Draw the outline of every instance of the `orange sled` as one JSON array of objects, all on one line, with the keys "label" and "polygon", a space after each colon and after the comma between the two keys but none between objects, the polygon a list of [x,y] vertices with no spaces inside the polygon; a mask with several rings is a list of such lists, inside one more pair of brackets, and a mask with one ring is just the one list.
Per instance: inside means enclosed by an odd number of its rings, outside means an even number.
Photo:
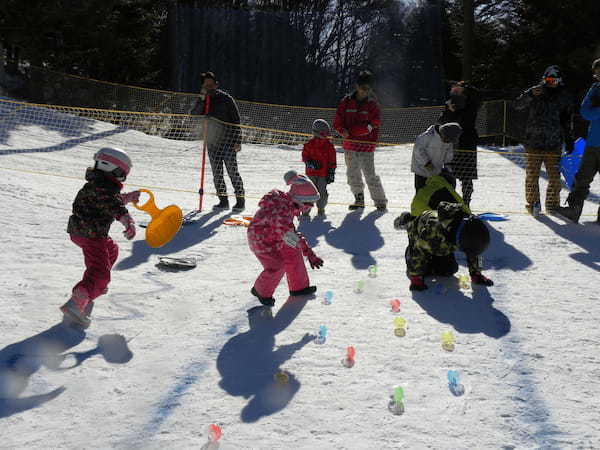
[{"label": "orange sled", "polygon": [[177,233],[182,225],[183,215],[181,209],[175,205],[170,205],[163,209],[158,209],[154,201],[154,194],[150,191],[143,188],[138,191],[147,193],[150,197],[146,203],[140,206],[136,203],[133,204],[137,209],[148,213],[152,218],[146,229],[146,234],[145,239],[148,245],[153,248],[161,247],[171,241]]},{"label": "orange sled", "polygon": [[252,216],[233,215],[231,217],[224,219],[224,224],[232,226],[241,226],[248,227],[250,224],[253,218]]}]

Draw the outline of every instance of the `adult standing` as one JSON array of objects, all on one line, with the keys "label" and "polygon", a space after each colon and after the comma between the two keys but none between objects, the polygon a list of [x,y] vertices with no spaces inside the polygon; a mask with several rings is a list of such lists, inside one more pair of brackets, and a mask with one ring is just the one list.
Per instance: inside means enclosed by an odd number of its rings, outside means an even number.
[{"label": "adult standing", "polygon": [[477,166],[477,151],[478,135],[476,127],[477,114],[481,105],[480,93],[477,89],[463,81],[452,83],[449,97],[444,110],[438,120],[439,125],[454,122],[458,123],[463,130],[456,146],[453,159],[449,165],[452,169],[453,174],[461,183],[462,197],[465,204],[469,207],[473,191],[473,180],[478,179]]},{"label": "adult standing", "polygon": [[380,178],[375,172],[374,159],[375,145],[378,139],[380,123],[380,108],[371,88],[372,82],[372,74],[368,71],[362,71],[358,76],[354,91],[344,97],[338,105],[334,122],[334,128],[344,138],[343,143],[344,152],[347,169],[347,181],[355,198],[354,203],[349,206],[350,211],[365,207],[363,175],[373,201],[378,211],[386,211],[387,201]]},{"label": "adult standing", "polygon": [[244,188],[242,179],[238,169],[237,154],[241,149],[240,115],[236,102],[228,93],[219,88],[219,82],[214,72],[203,72],[201,76],[202,87],[200,96],[193,108],[191,114],[205,115],[207,122],[205,138],[216,192],[219,198],[219,203],[214,205],[213,209],[229,209],[229,203],[226,186],[223,174],[223,166],[225,166],[235,192],[236,202],[232,209],[233,213],[244,211],[245,205]]},{"label": "adult standing", "polygon": [[[582,159],[581,165],[575,177],[573,188],[567,199],[568,207],[559,207],[556,212],[576,223],[578,222],[583,208],[583,204],[589,193],[590,184],[597,173],[600,173],[600,59],[596,59],[592,65],[593,76],[598,81],[591,86],[584,99],[581,105],[580,110],[582,117],[590,122],[588,132],[585,150]],[[597,218],[598,223],[600,223],[600,209],[599,207]]]},{"label": "adult standing", "polygon": [[546,193],[545,206],[547,212],[553,212],[559,207],[561,186],[560,171],[560,161],[562,145],[566,142],[566,147],[572,147],[571,127],[572,121],[572,99],[565,89],[560,68],[556,64],[546,68],[540,83],[528,89],[517,98],[515,105],[516,110],[528,110],[525,132],[524,144],[527,161],[525,189],[526,206],[529,213],[536,214],[540,207],[539,176],[542,163],[544,163],[549,180]]}]

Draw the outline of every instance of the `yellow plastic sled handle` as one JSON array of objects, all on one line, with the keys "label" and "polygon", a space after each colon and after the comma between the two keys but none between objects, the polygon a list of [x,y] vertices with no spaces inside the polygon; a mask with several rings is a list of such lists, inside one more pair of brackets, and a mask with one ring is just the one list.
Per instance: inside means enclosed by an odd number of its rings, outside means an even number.
[{"label": "yellow plastic sled handle", "polygon": [[154,199],[154,194],[150,191],[146,189],[139,189],[140,192],[147,193],[150,197],[148,201],[141,206],[134,202],[134,207],[149,214],[152,218],[146,229],[146,241],[149,246],[153,248],[161,247],[173,239],[181,227],[183,219],[183,215],[181,209],[175,205],[171,205],[163,209],[159,209],[156,205]]}]

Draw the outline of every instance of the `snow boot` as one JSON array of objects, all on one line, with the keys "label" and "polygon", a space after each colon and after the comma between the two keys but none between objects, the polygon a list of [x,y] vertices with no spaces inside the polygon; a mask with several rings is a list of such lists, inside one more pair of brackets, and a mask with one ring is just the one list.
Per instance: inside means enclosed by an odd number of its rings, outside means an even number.
[{"label": "snow boot", "polygon": [[227,196],[226,195],[224,196],[218,196],[219,200],[220,200],[219,203],[213,206],[213,210],[220,210],[229,209],[229,201]]},{"label": "snow boot", "polygon": [[75,288],[71,297],[65,304],[60,307],[60,309],[63,313],[63,319],[67,324],[79,327],[83,329],[87,329],[90,326],[91,322],[90,316],[93,308],[93,303],[85,291]]},{"label": "snow boot", "polygon": [[256,287],[252,287],[251,292],[251,294],[258,298],[261,304],[265,306],[272,307],[274,306],[275,301],[273,297],[264,297],[258,294],[258,293],[255,288]]},{"label": "snow boot", "polygon": [[235,213],[239,213],[245,210],[245,198],[242,196],[236,196],[236,202],[232,208],[232,212]]},{"label": "snow boot", "polygon": [[317,287],[315,286],[309,286],[305,288],[297,290],[291,290],[289,291],[291,296],[301,296],[313,294],[315,291],[316,293]]},{"label": "snow boot", "polygon": [[365,207],[364,194],[365,193],[357,193],[359,194],[355,194],[355,201],[353,204],[349,205],[349,210],[355,210],[360,209]]},{"label": "snow boot", "polygon": [[383,202],[379,203],[376,203],[375,206],[377,210],[377,211],[382,212],[382,213],[387,212],[387,204]]},{"label": "snow boot", "polygon": [[582,212],[583,205],[577,205],[573,204],[566,207],[558,207],[554,209],[553,213],[566,219],[574,223],[578,223],[580,217]]}]

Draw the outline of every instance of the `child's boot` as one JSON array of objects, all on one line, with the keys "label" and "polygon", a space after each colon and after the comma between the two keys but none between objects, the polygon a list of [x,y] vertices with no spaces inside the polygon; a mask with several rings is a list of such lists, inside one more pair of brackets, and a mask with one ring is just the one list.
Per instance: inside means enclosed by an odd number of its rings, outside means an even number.
[{"label": "child's boot", "polygon": [[314,294],[312,293],[316,292],[317,288],[316,286],[309,286],[307,287],[302,289],[296,290],[291,290],[289,291],[291,296],[300,296]]},{"label": "child's boot", "polygon": [[421,276],[411,276],[410,278],[409,276],[411,283],[409,289],[412,291],[423,291],[429,288],[428,287],[425,283],[424,280],[425,279]]},{"label": "child's boot", "polygon": [[74,325],[84,329],[88,328],[91,323],[90,315],[93,307],[93,303],[84,289],[80,288],[75,288],[70,299],[59,309],[63,312],[65,322],[71,325]]},{"label": "child's boot", "polygon": [[271,307],[274,306],[275,301],[273,297],[264,297],[259,294],[258,293],[255,288],[256,287],[252,287],[251,292],[251,294],[258,298],[259,301],[265,306]]}]

